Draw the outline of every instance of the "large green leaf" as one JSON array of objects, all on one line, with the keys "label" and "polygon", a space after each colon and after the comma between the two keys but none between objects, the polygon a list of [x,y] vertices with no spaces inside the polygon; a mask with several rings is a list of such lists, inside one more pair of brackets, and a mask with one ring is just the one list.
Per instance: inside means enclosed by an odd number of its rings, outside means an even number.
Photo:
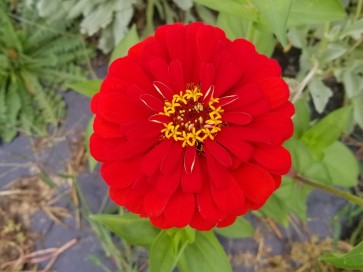
[{"label": "large green leaf", "polygon": [[321,183],[327,184],[331,185],[333,183],[332,178],[330,174],[326,165],[322,162],[318,160],[319,161],[314,161],[307,170],[305,170],[302,174],[307,177],[313,180],[315,180]]},{"label": "large green leaf", "polygon": [[171,272],[176,264],[178,253],[175,249],[175,246],[173,236],[168,233],[168,231],[161,231],[152,244],[150,249],[149,262],[149,272]]},{"label": "large green leaf", "polygon": [[101,86],[102,80],[87,80],[89,81],[77,82],[68,84],[68,87],[74,90],[79,93],[84,95],[88,97],[91,97],[99,91]]},{"label": "large green leaf", "polygon": [[312,163],[312,157],[311,153],[306,145],[299,140],[295,138],[291,138],[284,144],[285,146],[290,152],[292,159],[292,166],[295,171],[299,173],[302,173],[308,169]]},{"label": "large green leaf", "polygon": [[248,237],[252,236],[254,232],[254,228],[251,223],[246,220],[245,218],[241,217],[237,217],[237,218],[234,224],[230,226],[222,228],[215,228],[214,230],[219,234],[226,237],[233,238],[237,238]]},{"label": "large green leaf", "polygon": [[179,260],[178,265],[180,272],[185,272],[198,271],[202,272],[206,271],[211,272],[232,272],[229,262],[224,250],[215,236],[212,232],[196,232],[195,240],[194,243],[188,245],[185,249]]},{"label": "large green leaf", "polygon": [[291,11],[288,21],[288,26],[292,26],[310,24],[316,24],[331,21],[343,19],[346,14],[340,0],[295,0],[293,5]]},{"label": "large green leaf", "polygon": [[286,31],[286,26],[287,22],[294,0],[252,0],[252,2],[258,10],[263,21],[275,34],[277,38],[285,48],[287,44]]},{"label": "large green leaf", "polygon": [[145,246],[150,246],[160,231],[151,224],[148,219],[141,218],[136,215],[131,213],[128,213],[123,215],[113,215],[105,214],[91,215],[90,219],[103,224],[111,230],[117,235],[129,243],[134,245]]},{"label": "large green leaf", "polygon": [[150,272],[171,272],[178,262],[180,258],[189,244],[195,241],[196,230],[186,227],[186,228],[165,230],[161,231],[155,239],[152,244],[150,250],[150,263],[149,268]]},{"label": "large green leaf", "polygon": [[115,48],[112,53],[111,55],[110,62],[109,61],[110,65],[115,59],[120,58],[126,55],[127,55],[129,48],[138,42],[139,42],[139,37],[137,32],[136,25],[134,24],[126,35],[119,43]]},{"label": "large green leaf", "polygon": [[319,259],[340,268],[347,269],[363,269],[363,242],[361,242],[349,252],[343,255],[340,255],[329,253],[322,255]]},{"label": "large green leaf", "polygon": [[340,142],[337,141],[325,149],[324,157],[322,162],[325,164],[330,175],[334,185],[345,187],[351,187],[356,185],[357,183],[359,172],[359,166],[357,161],[355,157],[350,150],[350,149]]},{"label": "large green leaf", "polygon": [[352,109],[349,105],[336,110],[332,112],[304,133],[301,139],[307,145],[314,150],[321,150],[327,147],[335,142],[341,135],[347,127],[351,119]]},{"label": "large green leaf", "polygon": [[257,9],[248,1],[250,0],[226,0],[222,1],[218,0],[194,0],[194,2],[198,3],[220,12],[225,12],[229,14],[233,14],[247,20],[253,21],[257,19]]},{"label": "large green leaf", "polygon": [[310,117],[310,112],[309,108],[307,104],[303,99],[299,99],[299,100],[295,102],[295,115],[293,116],[294,126],[294,135],[298,138],[300,138],[308,128],[309,127]]}]

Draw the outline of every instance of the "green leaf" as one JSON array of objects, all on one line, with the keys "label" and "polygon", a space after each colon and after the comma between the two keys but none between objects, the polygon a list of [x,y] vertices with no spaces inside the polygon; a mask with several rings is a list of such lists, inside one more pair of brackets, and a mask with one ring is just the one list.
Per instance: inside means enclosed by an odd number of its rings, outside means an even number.
[{"label": "green leaf", "polygon": [[201,272],[207,271],[210,272],[232,272],[229,262],[224,250],[215,236],[212,232],[196,232],[195,240],[194,243],[188,245],[185,249],[179,260],[178,265],[180,272],[200,271]]},{"label": "green leaf", "polygon": [[223,236],[231,238],[238,238],[249,237],[253,235],[254,233],[254,228],[251,223],[246,220],[245,218],[241,217],[237,217],[237,218],[234,224],[230,226],[222,228],[215,228],[214,231]]},{"label": "green leaf", "polygon": [[111,64],[115,59],[123,57],[126,55],[127,55],[129,48],[139,42],[139,37],[137,32],[136,25],[134,24],[126,35],[119,43],[112,52],[109,64]]},{"label": "green leaf", "polygon": [[347,127],[351,119],[352,111],[352,106],[347,106],[336,110],[332,112],[304,133],[301,139],[304,143],[310,147],[315,150],[323,149],[334,143],[341,135]]},{"label": "green leaf", "polygon": [[102,80],[87,80],[89,81],[77,82],[68,84],[68,87],[79,93],[84,95],[88,97],[91,97],[99,91],[101,86]]},{"label": "green leaf", "polygon": [[309,83],[309,85],[308,83],[310,93],[313,100],[314,106],[318,113],[322,113],[324,110],[330,98],[333,94],[330,88],[329,88],[325,85],[324,84],[321,79],[317,77],[313,77]]},{"label": "green leaf", "polygon": [[280,223],[282,225],[286,227],[288,226],[288,219],[289,211],[283,201],[279,199],[274,193],[266,202],[262,208],[260,210],[264,215],[273,219]]},{"label": "green leaf", "polygon": [[349,35],[354,37],[358,35],[358,36],[363,33],[363,18],[361,18],[361,19],[354,22],[346,27],[341,34],[341,38],[345,38],[344,37]]},{"label": "green leaf", "polygon": [[319,63],[328,63],[338,58],[343,56],[348,50],[349,49],[344,43],[340,43],[336,42],[337,43],[329,43],[327,47],[321,56],[319,56]]},{"label": "green leaf", "polygon": [[322,161],[325,165],[332,179],[334,185],[348,188],[356,185],[358,180],[359,170],[359,166],[357,161],[350,149],[340,142],[336,140],[336,142],[329,146],[325,151],[324,157]]},{"label": "green leaf", "polygon": [[355,122],[363,129],[363,106],[362,108],[363,102],[363,94],[360,95],[355,97],[351,100],[353,108],[353,114]]},{"label": "green leaf", "polygon": [[92,220],[101,223],[114,232],[116,235],[125,240],[129,243],[134,245],[145,246],[150,246],[159,233],[159,230],[153,226],[151,224],[148,219],[141,218],[136,215],[131,213],[129,213],[122,215],[113,215],[105,214],[91,215],[90,218]]},{"label": "green leaf", "polygon": [[168,233],[168,231],[161,231],[152,244],[150,249],[149,262],[149,272],[171,272],[175,266],[178,253],[175,249],[175,246],[173,236]]},{"label": "green leaf", "polygon": [[249,0],[226,0],[222,1],[216,0],[194,0],[194,2],[201,4],[208,7],[209,8],[220,12],[224,12],[238,16],[241,18],[248,20],[253,21],[257,19],[257,15],[258,13],[255,7],[250,3],[249,4]]},{"label": "green leaf", "polygon": [[209,9],[204,6],[197,4],[195,5],[195,9],[198,15],[201,19],[204,22],[211,25],[215,25],[216,23],[216,17],[214,13]]},{"label": "green leaf", "polygon": [[295,181],[289,177],[283,176],[282,179],[282,183],[279,189],[274,194],[285,203],[287,203],[287,209],[294,213],[298,216],[303,220],[307,220],[307,200],[308,194],[312,191],[308,186],[304,186]]},{"label": "green leaf", "polygon": [[90,172],[93,172],[98,163],[92,156],[90,152],[90,149],[89,144],[90,138],[94,131],[93,132],[93,127],[94,117],[93,117],[89,120],[85,133],[85,147],[87,154],[88,164]]},{"label": "green leaf", "polygon": [[291,11],[288,21],[287,25],[292,26],[309,24],[316,24],[331,21],[343,19],[345,15],[345,11],[344,8],[339,0],[296,0],[293,5]]},{"label": "green leaf", "polygon": [[314,161],[311,165],[306,171],[302,172],[303,175],[307,177],[317,181],[324,184],[328,184],[331,185],[332,183],[332,178],[329,173],[326,165],[320,161]]},{"label": "green leaf", "polygon": [[295,138],[291,138],[284,144],[285,146],[290,152],[292,159],[292,167],[296,172],[301,173],[305,172],[310,166],[312,163],[312,156],[310,151],[306,145],[302,142],[299,140]]},{"label": "green leaf", "polygon": [[232,40],[239,38],[247,38],[248,31],[252,29],[249,28],[253,28],[254,33],[252,42],[256,47],[256,49],[259,53],[271,56],[273,51],[275,47],[275,41],[272,32],[266,27],[259,25],[256,23],[252,24],[248,21],[243,19],[238,16],[228,14],[224,12],[220,12],[217,21],[217,25],[224,30],[228,38]]},{"label": "green leaf", "polygon": [[321,260],[331,264],[337,267],[345,269],[363,269],[363,241],[356,246],[349,252],[343,255],[340,255],[329,253],[320,256],[319,260]]},{"label": "green leaf", "polygon": [[293,116],[294,126],[294,135],[298,138],[300,138],[308,128],[309,127],[310,117],[310,111],[306,101],[305,101],[301,99],[297,101],[296,101],[294,105],[295,105],[295,115]]},{"label": "green leaf", "polygon": [[189,227],[185,227],[187,228],[165,230],[161,231],[152,244],[150,250],[150,267],[149,265],[150,272],[168,272],[172,271],[177,264],[179,260],[187,246],[195,241],[196,231]]},{"label": "green leaf", "polygon": [[286,30],[286,26],[287,22],[294,0],[252,0],[252,2],[255,6],[259,12],[262,19],[265,23],[275,34],[277,38],[285,48],[287,45]]}]

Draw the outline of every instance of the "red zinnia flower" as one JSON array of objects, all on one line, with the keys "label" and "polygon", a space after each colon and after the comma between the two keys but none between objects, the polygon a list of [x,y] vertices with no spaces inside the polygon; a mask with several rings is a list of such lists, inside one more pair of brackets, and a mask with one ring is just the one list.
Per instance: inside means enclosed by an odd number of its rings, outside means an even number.
[{"label": "red zinnia flower", "polygon": [[133,46],[126,57],[120,58],[113,62],[99,92],[92,98],[92,110],[96,115],[90,145],[92,155],[102,163],[101,174],[110,188],[110,197],[118,204],[143,217],[149,217],[152,223],[161,228],[190,226],[199,230],[208,230],[215,226],[222,227],[232,224],[237,216],[244,214],[250,209],[259,209],[280,184],[282,175],[289,171],[291,164],[290,154],[281,144],[292,135],[293,129],[291,118],[294,112],[293,105],[288,101],[289,93],[288,87],[280,77],[281,71],[277,62],[257,53],[253,45],[242,38],[231,42],[220,29],[201,23],[185,25],[179,23],[158,28],[155,35]]}]

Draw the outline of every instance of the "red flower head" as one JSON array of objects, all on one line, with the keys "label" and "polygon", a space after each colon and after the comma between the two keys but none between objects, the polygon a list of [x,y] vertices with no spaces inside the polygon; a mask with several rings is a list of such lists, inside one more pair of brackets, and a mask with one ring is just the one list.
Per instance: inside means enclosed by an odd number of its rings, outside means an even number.
[{"label": "red flower head", "polygon": [[178,23],[159,27],[154,36],[148,38],[132,47],[126,56],[113,62],[98,94],[93,97],[91,108],[95,114],[94,133],[91,138],[90,145],[92,155],[102,163],[101,174],[110,188],[110,197],[118,204],[143,217],[149,217],[152,223],[160,228],[183,227],[188,225],[199,230],[208,230],[216,226],[222,227],[232,224],[237,216],[244,214],[250,209],[259,209],[280,184],[282,175],[289,171],[291,164],[290,154],[281,144],[293,134],[292,116],[294,112],[293,105],[288,101],[289,93],[288,87],[280,77],[281,71],[277,62],[257,53],[253,45],[242,38],[231,42],[220,29],[201,23],[185,25]]}]

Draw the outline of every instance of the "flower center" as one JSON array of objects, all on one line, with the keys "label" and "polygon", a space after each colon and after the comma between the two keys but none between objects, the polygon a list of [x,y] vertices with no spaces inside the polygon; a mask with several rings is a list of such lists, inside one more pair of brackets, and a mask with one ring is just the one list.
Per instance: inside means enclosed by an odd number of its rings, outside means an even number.
[{"label": "flower center", "polygon": [[182,93],[173,95],[172,101],[165,101],[164,111],[159,113],[170,117],[171,122],[163,124],[165,128],[161,130],[161,131],[167,139],[173,138],[176,141],[183,141],[182,146],[199,146],[205,139],[209,138],[213,140],[216,134],[221,130],[223,110],[221,106],[218,106],[219,99],[211,96],[209,100],[203,94],[198,87],[194,86]]}]

